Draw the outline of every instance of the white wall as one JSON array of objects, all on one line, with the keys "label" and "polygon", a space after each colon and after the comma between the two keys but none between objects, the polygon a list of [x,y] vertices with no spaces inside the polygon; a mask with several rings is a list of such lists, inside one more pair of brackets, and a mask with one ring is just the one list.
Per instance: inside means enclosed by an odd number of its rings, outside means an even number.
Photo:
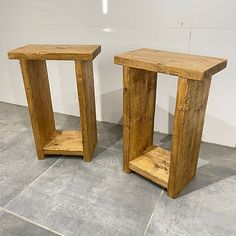
[{"label": "white wall", "polygon": [[[8,61],[7,51],[14,48],[28,43],[91,44],[102,44],[102,52],[94,62],[94,67],[96,91],[97,119],[107,121],[120,122],[122,115],[122,67],[113,64],[113,56],[117,53],[138,48],[145,47],[221,57],[229,59],[228,68],[217,74],[213,80],[209,98],[203,137],[205,141],[236,147],[236,53],[235,49],[236,41],[236,18],[235,14],[236,0],[191,0],[108,0],[4,0],[0,0],[0,100],[12,103],[26,105],[22,79],[18,62],[14,61]],[[54,110],[63,113],[78,115],[78,110],[75,81],[74,66],[72,62],[53,62],[49,61],[48,67],[53,98]],[[160,75],[158,82],[157,107],[155,129],[164,132],[171,132],[175,103],[177,79],[173,77]]]}]

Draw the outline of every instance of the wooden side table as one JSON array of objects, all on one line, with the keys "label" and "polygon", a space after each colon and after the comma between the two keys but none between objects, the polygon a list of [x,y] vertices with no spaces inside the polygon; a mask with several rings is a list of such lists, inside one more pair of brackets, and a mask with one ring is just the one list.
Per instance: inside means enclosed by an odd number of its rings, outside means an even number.
[{"label": "wooden side table", "polygon": [[[9,59],[19,59],[21,67],[24,83],[31,119],[38,159],[43,160],[47,154],[58,155],[82,155],[85,161],[91,161],[93,153],[95,149],[97,140],[96,116],[94,91],[93,68],[92,60],[102,51],[100,45],[27,45],[8,52]],[[46,60],[71,60],[75,61],[75,65],[80,111],[81,131],[59,131],[55,129],[55,124],[53,112],[46,64]]]},{"label": "wooden side table", "polygon": [[[203,129],[204,119],[208,96],[212,75],[220,71],[225,68],[227,64],[227,60],[218,58],[207,57],[164,51],[145,49],[137,50],[117,55],[114,60],[116,64],[123,65],[123,85],[124,83],[123,97],[124,103],[123,112],[124,158],[124,171],[128,173],[132,170],[140,174],[167,189],[169,197],[175,198],[195,175]],[[171,152],[153,145],[153,137],[156,90],[157,72],[178,76],[178,87],[174,123]]]}]

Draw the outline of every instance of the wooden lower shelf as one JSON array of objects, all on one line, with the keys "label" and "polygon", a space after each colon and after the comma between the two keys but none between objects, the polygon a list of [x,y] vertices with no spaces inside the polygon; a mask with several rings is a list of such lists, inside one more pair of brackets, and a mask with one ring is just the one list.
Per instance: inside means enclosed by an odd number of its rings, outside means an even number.
[{"label": "wooden lower shelf", "polygon": [[171,152],[161,148],[154,145],[153,146],[147,149],[144,154],[137,158],[129,162],[129,168],[134,171],[145,177],[162,186],[167,189],[168,184],[169,176],[170,156]]},{"label": "wooden lower shelf", "polygon": [[43,153],[45,154],[58,155],[83,155],[83,151],[82,136],[81,131],[70,131],[64,130],[66,131],[56,131],[56,136],[47,143],[43,148]]}]

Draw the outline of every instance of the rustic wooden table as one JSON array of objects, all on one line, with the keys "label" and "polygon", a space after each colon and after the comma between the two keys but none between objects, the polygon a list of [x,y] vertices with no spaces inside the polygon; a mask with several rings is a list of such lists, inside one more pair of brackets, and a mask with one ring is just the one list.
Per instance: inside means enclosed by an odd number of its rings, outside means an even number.
[{"label": "rustic wooden table", "polygon": [[[124,104],[123,111],[124,159],[124,171],[128,173],[132,170],[140,174],[167,189],[169,197],[175,198],[195,175],[203,129],[204,119],[212,75],[220,71],[225,68],[227,64],[227,60],[219,58],[207,57],[165,51],[146,49],[137,50],[117,55],[114,60],[116,64],[123,65],[123,83],[124,85],[123,94]],[[157,73],[163,73],[178,76],[178,84],[172,143],[172,149],[169,151],[153,145],[154,113],[155,113],[156,95]]]},{"label": "rustic wooden table", "polygon": [[[27,45],[8,52],[9,59],[19,59],[21,67],[24,83],[31,119],[38,159],[43,160],[47,154],[58,155],[82,155],[85,161],[90,161],[96,146],[97,140],[96,116],[94,90],[93,69],[92,61],[101,51],[100,45]],[[71,60],[75,61],[75,65],[77,85],[80,108],[80,117],[81,131],[59,131],[55,129],[55,122],[53,112],[46,64],[46,60]]]}]

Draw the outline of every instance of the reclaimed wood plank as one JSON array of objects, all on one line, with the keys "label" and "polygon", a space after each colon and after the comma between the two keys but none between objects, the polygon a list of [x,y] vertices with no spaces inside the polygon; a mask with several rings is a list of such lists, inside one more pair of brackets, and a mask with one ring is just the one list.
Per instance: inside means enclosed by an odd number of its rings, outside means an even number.
[{"label": "reclaimed wood plank", "polygon": [[173,130],[172,145],[170,169],[168,188],[168,195],[173,198],[174,198],[179,194],[195,175],[196,171],[198,158],[200,147],[202,134],[203,130],[204,120],[208,97],[211,81],[211,76],[203,81],[199,81],[189,80],[185,78],[179,78],[178,84],[178,88]]},{"label": "reclaimed wood plank", "polygon": [[95,100],[94,87],[93,70],[93,66],[91,61],[76,61],[75,64],[77,84],[80,109],[80,115],[82,135],[83,145],[83,153],[85,161],[91,161],[97,142],[97,134],[96,115]]},{"label": "reclaimed wood plank", "polygon": [[43,146],[47,143],[49,139],[55,135],[55,125],[53,112],[49,84],[47,72],[46,61],[38,61],[24,60],[20,60],[20,63],[22,71],[23,78],[28,104],[34,136],[38,159],[42,160],[46,157],[43,152]]},{"label": "reclaimed wood plank", "polygon": [[227,64],[227,60],[222,58],[208,57],[203,56],[180,53],[158,50],[148,49],[144,48],[116,55],[114,59],[115,64],[119,64],[125,66],[151,71],[183,77],[193,80],[202,80],[209,77],[225,68]]},{"label": "reclaimed wood plank", "polygon": [[124,138],[124,157],[123,167],[125,172],[130,173],[129,162],[134,159],[138,157],[149,147],[153,144],[154,115],[155,113],[156,88],[157,78],[157,73],[128,67],[124,67],[124,85],[123,96],[124,104],[123,108],[124,112],[123,120]]},{"label": "reclaimed wood plank", "polygon": [[167,189],[169,177],[170,155],[170,152],[154,145],[149,148],[139,157],[129,162],[129,168],[134,171],[149,179]]},{"label": "reclaimed wood plank", "polygon": [[83,155],[83,151],[82,136],[81,131],[64,130],[62,131],[57,131],[55,136],[52,138],[50,140],[43,148],[43,152],[44,154],[57,155]]},{"label": "reclaimed wood plank", "polygon": [[92,60],[99,54],[101,50],[101,46],[99,45],[43,45],[29,44],[10,51],[9,50],[8,55],[9,59],[20,59],[41,60]]}]

